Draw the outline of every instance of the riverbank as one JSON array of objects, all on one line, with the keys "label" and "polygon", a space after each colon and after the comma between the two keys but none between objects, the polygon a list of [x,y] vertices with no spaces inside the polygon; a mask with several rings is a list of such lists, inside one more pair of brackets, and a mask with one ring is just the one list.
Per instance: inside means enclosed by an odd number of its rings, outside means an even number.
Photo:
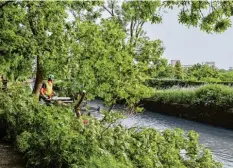
[{"label": "riverbank", "polygon": [[183,118],[190,120],[196,121],[211,125],[218,126],[230,129],[233,129],[233,113],[232,109],[229,109],[229,111],[222,111],[221,109],[217,109],[203,106],[193,106],[185,104],[181,104],[171,103],[172,104],[155,102],[150,100],[144,100],[143,103],[144,104],[144,108],[150,111],[157,112],[173,116],[175,116]]},{"label": "riverbank", "polygon": [[[104,112],[104,119],[98,120],[89,116],[83,116],[83,119],[88,119],[88,123],[82,123],[84,122],[74,117],[74,113],[72,108],[60,106],[45,106],[38,104],[38,101],[30,97],[28,92],[23,87],[10,90],[10,92],[0,93],[0,98],[1,106],[0,117],[6,124],[8,138],[10,138],[17,148],[25,157],[28,167],[80,167],[91,168],[95,167],[108,168],[110,164],[112,168],[121,168],[146,167],[150,168],[159,167],[191,167],[198,167],[221,168],[222,164],[216,161],[212,156],[211,151],[202,146],[198,141],[198,134],[193,131],[185,132],[181,129],[167,130],[161,132],[153,128],[141,128],[137,127],[129,128],[125,127],[117,122],[124,117],[119,113],[113,113]],[[179,152],[186,151],[181,155]]]},{"label": "riverbank", "polygon": [[207,85],[199,88],[185,89],[176,89],[158,90],[152,98],[141,101],[145,109],[152,111],[180,117],[191,120],[198,121],[204,123],[231,129],[233,129],[233,90],[231,87],[219,85]]}]

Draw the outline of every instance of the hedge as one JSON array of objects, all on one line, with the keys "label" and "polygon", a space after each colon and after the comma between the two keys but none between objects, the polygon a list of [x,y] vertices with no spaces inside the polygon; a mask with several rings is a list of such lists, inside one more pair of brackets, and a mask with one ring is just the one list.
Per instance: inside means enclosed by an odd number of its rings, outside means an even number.
[{"label": "hedge", "polygon": [[151,87],[157,88],[164,89],[170,88],[174,86],[185,87],[194,87],[203,85],[208,84],[219,84],[229,86],[233,86],[233,82],[211,82],[195,81],[191,81],[175,79],[151,79],[147,80],[147,85]]}]

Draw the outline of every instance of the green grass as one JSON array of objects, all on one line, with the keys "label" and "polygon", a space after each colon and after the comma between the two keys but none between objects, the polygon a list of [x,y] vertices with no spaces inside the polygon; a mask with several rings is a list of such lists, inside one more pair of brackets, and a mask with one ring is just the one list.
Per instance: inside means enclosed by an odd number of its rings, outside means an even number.
[{"label": "green grass", "polygon": [[198,88],[181,88],[171,89],[161,90],[157,90],[152,98],[155,102],[172,103],[185,104],[194,105],[215,106],[215,107],[228,108],[232,106],[233,106],[233,88],[227,86],[215,84],[211,84],[209,85],[205,85]]}]

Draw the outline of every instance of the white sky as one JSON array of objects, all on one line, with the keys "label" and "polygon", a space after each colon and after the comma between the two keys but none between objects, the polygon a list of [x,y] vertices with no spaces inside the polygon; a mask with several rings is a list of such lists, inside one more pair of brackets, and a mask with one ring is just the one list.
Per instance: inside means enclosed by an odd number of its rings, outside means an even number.
[{"label": "white sky", "polygon": [[170,61],[172,59],[176,59],[180,60],[183,65],[191,64],[200,63],[208,61],[215,61],[215,65],[219,68],[227,69],[233,65],[233,28],[229,28],[228,30],[221,34],[208,34],[204,32],[200,31],[200,29],[191,27],[189,29],[185,26],[178,23],[177,11],[170,11],[163,16],[163,23],[158,25],[158,24],[155,25],[145,24],[144,28],[147,32],[147,35],[152,39],[161,39],[165,47],[164,57]]},{"label": "white sky", "polygon": [[[198,63],[206,62],[210,62],[214,61],[216,66],[220,68],[228,69],[229,67],[233,67],[233,26],[223,33],[221,34],[209,34],[202,32],[199,28],[187,27],[178,23],[178,10],[176,9],[167,11],[169,12],[163,15],[163,24],[158,24],[152,25],[148,23],[144,25],[144,29],[147,33],[150,39],[158,39],[162,40],[165,47],[165,51],[163,56],[169,60],[167,61],[174,60],[180,60],[182,65],[190,65]],[[104,16],[109,15],[105,11],[103,15]],[[232,22],[233,24],[233,17]]]}]

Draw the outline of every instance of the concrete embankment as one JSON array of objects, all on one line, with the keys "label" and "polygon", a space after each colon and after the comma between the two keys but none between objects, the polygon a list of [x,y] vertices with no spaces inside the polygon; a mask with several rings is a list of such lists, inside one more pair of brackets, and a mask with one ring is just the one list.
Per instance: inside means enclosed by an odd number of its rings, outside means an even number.
[{"label": "concrete embankment", "polygon": [[150,111],[161,113],[169,115],[181,117],[187,119],[204,123],[216,126],[218,126],[226,128],[233,129],[233,109],[218,109],[214,107],[198,106],[193,106],[185,104],[178,104],[172,103],[168,104],[168,103],[165,104],[160,102],[156,102],[152,100],[143,100],[141,103],[143,104],[144,108]]}]

